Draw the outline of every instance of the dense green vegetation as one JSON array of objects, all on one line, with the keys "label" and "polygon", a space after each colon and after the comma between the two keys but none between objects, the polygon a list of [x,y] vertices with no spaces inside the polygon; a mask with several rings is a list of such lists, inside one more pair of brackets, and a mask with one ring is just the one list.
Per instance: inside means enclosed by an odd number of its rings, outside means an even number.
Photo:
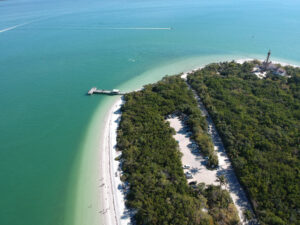
[{"label": "dense green vegetation", "polygon": [[241,65],[234,62],[226,63],[212,64],[194,73],[188,77],[188,81],[202,99],[207,109],[212,117],[221,137],[241,183],[245,188],[252,202],[255,211],[261,223],[274,225],[285,224],[293,225],[300,224],[300,161],[299,157],[300,137],[300,69],[289,67],[284,68],[291,77],[282,77],[273,75],[269,73],[265,79],[259,79],[250,72],[254,63],[245,63]]},{"label": "dense green vegetation", "polygon": [[201,114],[199,108],[194,108],[192,112],[190,106],[189,108],[183,109],[183,112],[188,115],[187,125],[191,128],[192,133],[192,137],[191,137],[197,144],[203,155],[208,157],[207,165],[206,163],[207,168],[213,169],[217,167],[218,165],[218,158],[216,153],[214,150],[214,146],[212,142],[211,137],[206,133],[207,131],[207,126],[206,121]]},{"label": "dense green vegetation", "polygon": [[[153,225],[176,224],[180,225],[191,224],[238,224],[236,210],[227,192],[217,187],[205,187],[201,184],[193,188],[188,185],[182,168],[181,155],[177,143],[173,137],[174,131],[165,120],[166,116],[174,113],[183,116],[187,118],[187,123],[193,131],[197,132],[197,136],[207,136],[206,130],[207,126],[205,118],[203,118],[194,98],[193,94],[188,88],[185,82],[178,76],[165,78],[161,81],[153,85],[148,85],[141,91],[131,93],[124,95],[125,103],[122,107],[122,115],[117,138],[117,149],[122,151],[121,159],[123,174],[121,179],[128,184],[129,188],[126,202],[127,206],[136,212],[134,217],[136,224]],[[204,141],[211,142],[208,137]],[[207,213],[204,209],[208,209]]]},{"label": "dense green vegetation", "polygon": [[205,190],[204,195],[205,195],[207,199],[207,203],[210,209],[210,213],[217,222],[219,224],[238,224],[239,220],[239,218],[236,212],[236,209],[233,203],[228,191],[224,190],[219,187],[211,185],[209,185]]}]

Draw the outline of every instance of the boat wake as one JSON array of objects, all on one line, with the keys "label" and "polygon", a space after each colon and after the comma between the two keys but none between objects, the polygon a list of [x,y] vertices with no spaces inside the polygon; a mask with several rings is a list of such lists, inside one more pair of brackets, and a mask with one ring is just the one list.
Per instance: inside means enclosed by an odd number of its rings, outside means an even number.
[{"label": "boat wake", "polygon": [[12,30],[16,29],[17,28],[22,27],[26,25],[34,23],[40,21],[48,19],[52,17],[55,17],[53,16],[47,16],[43,18],[39,18],[31,20],[27,22],[16,25],[11,27],[5,28],[1,30],[0,29],[0,33],[6,32]]},{"label": "boat wake", "polygon": [[118,28],[105,28],[103,29],[118,30],[172,30],[172,28],[170,27],[123,27],[125,28],[120,27]]},{"label": "boat wake", "polygon": [[[23,30],[172,30],[172,27],[91,27],[87,26],[83,27],[71,26],[67,26],[63,27],[36,27],[20,28]],[[10,27],[0,30],[0,33],[12,30],[26,25],[34,22],[36,21],[32,21],[30,22],[24,23]]]},{"label": "boat wake", "polygon": [[20,24],[10,27],[0,30],[0,34],[1,33],[12,30],[25,25],[29,24],[30,23],[24,23]]}]

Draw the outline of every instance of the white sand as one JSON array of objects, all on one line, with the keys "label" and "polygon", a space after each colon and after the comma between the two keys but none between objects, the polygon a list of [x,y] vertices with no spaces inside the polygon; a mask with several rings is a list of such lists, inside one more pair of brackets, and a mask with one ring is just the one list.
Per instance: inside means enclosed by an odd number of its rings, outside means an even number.
[{"label": "white sand", "polygon": [[121,115],[120,108],[123,102],[120,98],[112,107],[109,112],[106,122],[104,132],[104,139],[102,155],[101,160],[101,176],[99,179],[101,191],[102,201],[102,208],[99,213],[103,214],[103,220],[105,225],[127,225],[130,221],[130,217],[128,212],[125,207],[125,196],[123,192],[121,187],[122,183],[120,179],[120,171],[118,171],[119,166],[119,162],[114,159],[122,153],[116,151],[117,137],[117,130]]},{"label": "white sand", "polygon": [[212,184],[216,185],[220,184],[216,181],[218,175],[224,175],[227,181],[226,189],[228,190],[233,201],[238,211],[241,221],[243,221],[243,211],[247,209],[251,210],[251,206],[245,194],[234,173],[234,171],[229,160],[219,136],[216,131],[214,126],[210,121],[209,126],[211,129],[210,135],[211,134],[213,138],[214,148],[217,153],[219,160],[219,166],[216,170],[211,170],[207,169],[205,165],[207,161],[201,154],[192,152],[192,147],[193,141],[190,139],[186,129],[182,121],[180,121],[178,117],[175,117],[167,120],[170,122],[170,126],[175,129],[176,133],[174,136],[175,140],[179,142],[180,151],[183,153],[182,162],[183,165],[189,165],[191,169],[184,169],[185,172],[190,171],[194,177],[192,179],[188,179],[188,182],[195,181],[198,183],[205,183],[207,186]]},{"label": "white sand", "polygon": [[219,185],[216,181],[217,177],[217,170],[208,170],[205,165],[207,160],[198,153],[192,153],[193,147],[191,146],[195,143],[190,139],[186,128],[181,120],[177,116],[166,120],[170,122],[170,126],[175,129],[176,133],[174,136],[175,140],[178,141],[179,147],[183,154],[182,159],[182,164],[190,166],[190,169],[184,169],[184,172],[190,171],[194,177],[192,179],[188,179],[189,182],[193,181],[197,181],[198,184],[202,182],[208,185],[210,184]]},{"label": "white sand", "polygon": [[[247,62],[255,60],[256,59],[247,58],[242,59],[234,60],[236,63],[243,64],[245,62]],[[259,59],[259,61],[260,61],[260,60]]]}]

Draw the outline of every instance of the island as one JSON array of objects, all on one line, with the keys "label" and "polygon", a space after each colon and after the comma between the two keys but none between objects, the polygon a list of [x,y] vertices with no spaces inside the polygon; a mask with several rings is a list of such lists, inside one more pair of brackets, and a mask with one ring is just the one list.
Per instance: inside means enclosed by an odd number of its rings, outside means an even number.
[{"label": "island", "polygon": [[[126,93],[113,112],[114,117],[109,121],[114,124],[115,140],[106,151],[114,166],[110,173],[116,181],[109,181],[119,194],[112,194],[111,210],[114,216],[109,214],[114,222],[110,224],[181,224],[298,224],[299,218],[300,185],[299,174],[300,87],[300,69],[296,67],[278,65],[285,74],[278,74],[275,70],[264,67],[264,62],[254,61],[213,63],[202,68],[178,75],[164,77],[161,81],[154,84],[145,85],[142,90]],[[264,76],[258,75],[255,68],[264,68]],[[118,204],[125,205],[120,208]]]}]

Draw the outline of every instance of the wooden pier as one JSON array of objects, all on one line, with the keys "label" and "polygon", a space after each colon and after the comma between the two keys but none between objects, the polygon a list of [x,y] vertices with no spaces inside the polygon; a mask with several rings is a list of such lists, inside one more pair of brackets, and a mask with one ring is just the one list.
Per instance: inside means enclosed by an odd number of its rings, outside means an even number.
[{"label": "wooden pier", "polygon": [[124,92],[120,92],[120,91],[116,89],[110,90],[106,90],[98,89],[95,87],[91,88],[88,92],[88,95],[99,94],[114,95],[123,95],[127,93]]}]

